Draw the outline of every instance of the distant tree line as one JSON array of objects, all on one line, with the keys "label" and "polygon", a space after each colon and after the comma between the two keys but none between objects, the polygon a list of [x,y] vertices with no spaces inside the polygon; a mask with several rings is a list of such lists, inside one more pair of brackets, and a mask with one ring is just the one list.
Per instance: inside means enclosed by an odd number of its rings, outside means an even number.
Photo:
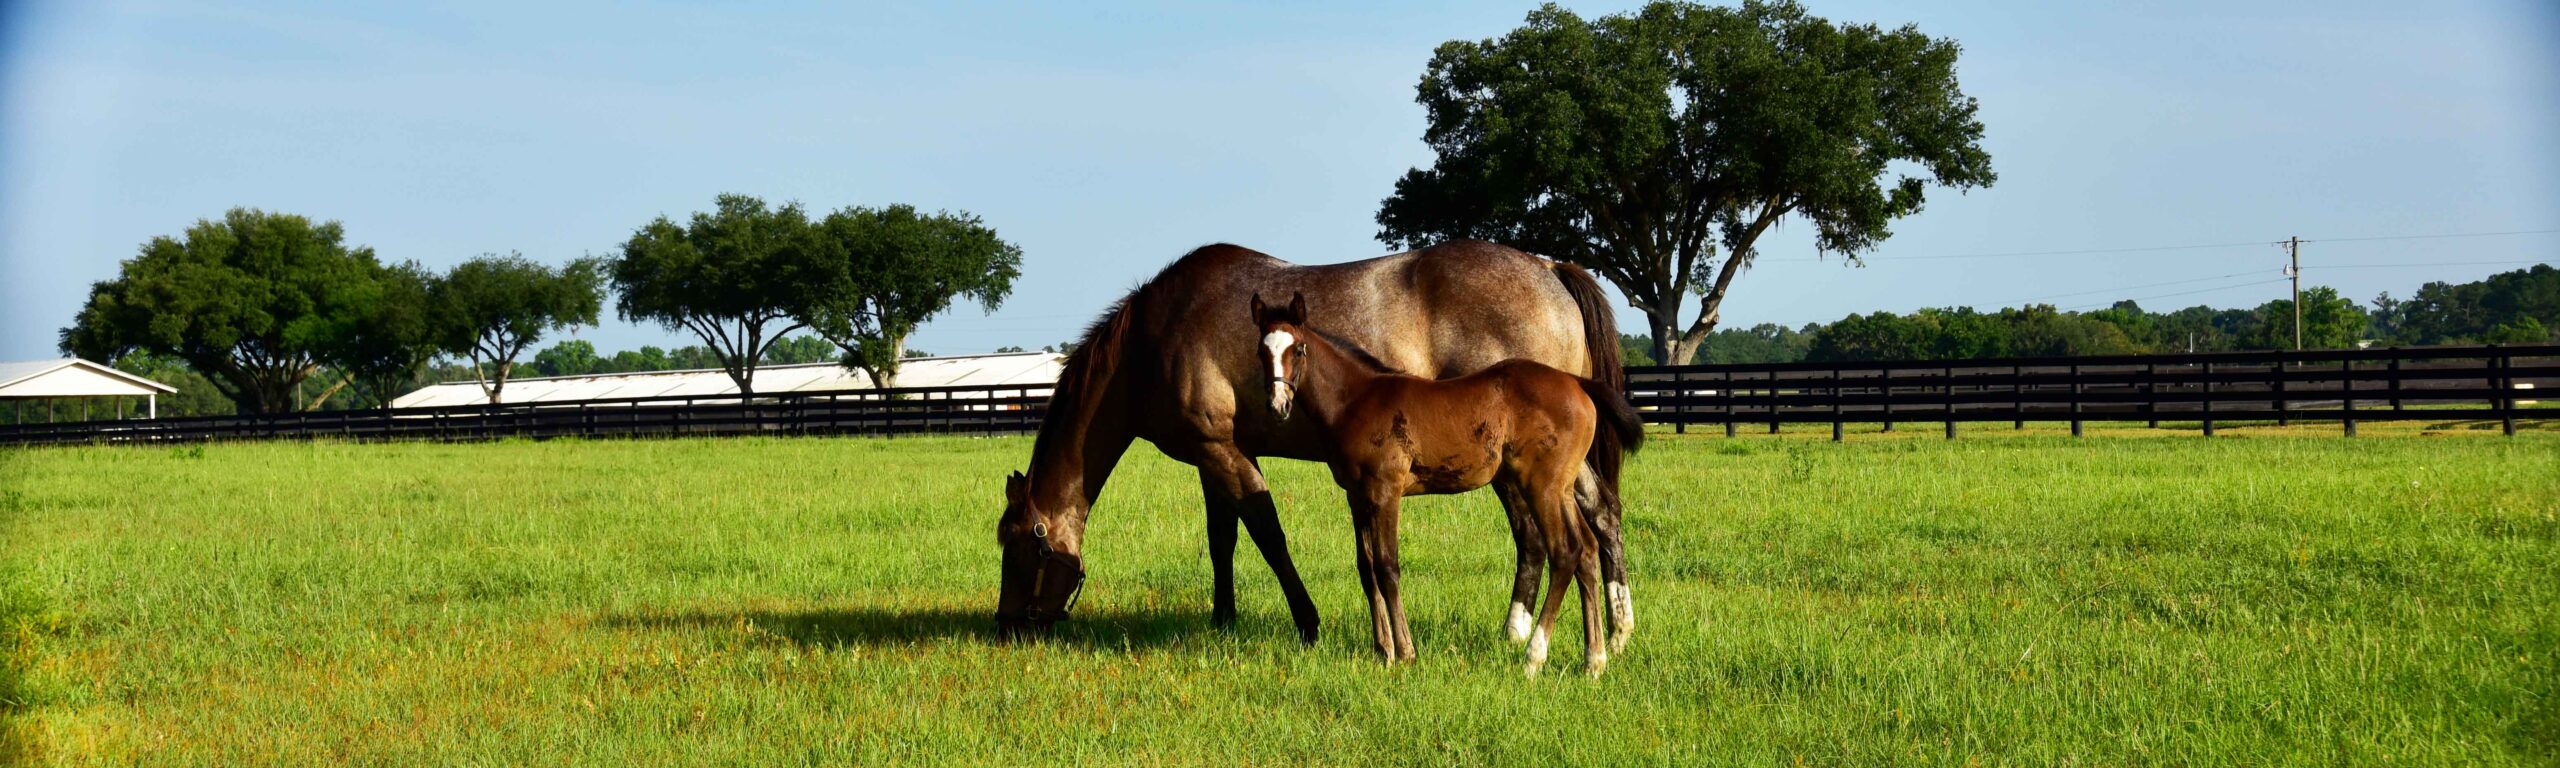
[{"label": "distant tree line", "polygon": [[[721,370],[722,366],[718,353],[703,345],[688,345],[669,350],[652,344],[602,357],[591,341],[569,338],[536,353],[531,366],[536,375],[546,377],[585,376],[687,370]],[[798,365],[843,361],[837,345],[815,336],[790,336],[771,344],[761,361],[760,365]],[[907,358],[929,357],[933,353],[909,348],[905,353]]]},{"label": "distant tree line", "polygon": [[[1793,328],[1772,324],[1718,330],[1705,337],[1696,362],[1707,364],[1813,361],[1968,359],[2020,356],[2067,356],[2289,349],[2293,347],[2293,301],[2284,298],[2247,309],[2195,306],[2163,313],[2147,311],[2131,300],[2090,312],[2065,312],[2045,304],[1983,312],[1970,307],[1924,309],[1909,313],[1876,312]],[[2560,268],[2538,265],[2468,283],[2429,282],[2406,300],[2384,293],[2361,305],[2324,286],[2303,290],[2303,341],[2306,348],[2345,348],[2361,344],[2404,345],[2560,342]],[[1630,364],[1651,364],[1651,339],[1627,334],[1620,342]]]},{"label": "distant tree line", "polygon": [[746,391],[760,363],[838,360],[892,383],[909,334],[962,297],[993,311],[1009,293],[1022,253],[967,213],[922,213],[911,207],[847,208],[813,219],[794,204],[774,208],[750,196],[722,195],[713,212],[695,214],[683,225],[662,216],[640,227],[615,254],[548,265],[514,254],[477,256],[440,273],[413,261],[385,262],[369,247],[348,245],[340,223],[243,208],[143,244],[111,280],[99,282],[58,342],[63,353],[107,363],[181,388],[162,403],[164,416],[228,411],[250,414],[377,406],[430,380],[474,379],[493,402],[546,335],[597,323],[609,289],[621,317],[691,331],[704,343],[667,352],[652,347],[600,359],[587,343],[536,352],[533,367],[546,376],[694,367],[724,370]]}]

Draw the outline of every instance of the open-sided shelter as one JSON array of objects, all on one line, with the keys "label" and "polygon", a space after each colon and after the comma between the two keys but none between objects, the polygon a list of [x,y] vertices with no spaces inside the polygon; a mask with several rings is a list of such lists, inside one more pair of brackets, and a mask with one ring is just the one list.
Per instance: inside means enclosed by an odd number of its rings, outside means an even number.
[{"label": "open-sided shelter", "polygon": [[25,423],[28,402],[43,402],[48,421],[53,420],[54,403],[66,399],[79,401],[83,421],[88,418],[89,405],[95,398],[113,398],[121,419],[127,398],[142,397],[147,417],[156,418],[156,396],[177,391],[173,387],[87,360],[66,358],[55,360],[0,362],[0,402],[7,402],[17,423]]}]

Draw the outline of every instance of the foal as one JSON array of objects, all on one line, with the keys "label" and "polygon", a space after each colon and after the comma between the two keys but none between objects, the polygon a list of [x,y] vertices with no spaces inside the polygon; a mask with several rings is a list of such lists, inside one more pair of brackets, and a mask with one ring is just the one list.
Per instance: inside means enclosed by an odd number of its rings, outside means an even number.
[{"label": "foal", "polygon": [[[1527,673],[1535,676],[1543,665],[1567,580],[1577,585],[1585,627],[1587,673],[1596,677],[1607,664],[1605,608],[1595,596],[1601,582],[1597,540],[1573,499],[1576,480],[1597,428],[1609,429],[1631,453],[1642,438],[1641,424],[1633,408],[1607,386],[1541,364],[1514,358],[1469,375],[1437,381],[1393,373],[1359,350],[1308,328],[1305,299],[1296,295],[1286,308],[1265,306],[1257,294],[1251,310],[1262,339],[1261,361],[1271,385],[1271,406],[1277,418],[1290,419],[1293,407],[1312,419],[1322,434],[1335,482],[1347,491],[1357,538],[1357,569],[1369,602],[1377,648],[1390,660],[1410,660],[1415,648],[1401,600],[1397,530],[1402,496],[1461,493],[1491,484],[1518,519],[1526,519],[1536,529],[1518,537],[1524,547],[1543,549],[1550,578],[1546,597],[1529,639]],[[1614,496],[1615,476],[1603,479]]]}]

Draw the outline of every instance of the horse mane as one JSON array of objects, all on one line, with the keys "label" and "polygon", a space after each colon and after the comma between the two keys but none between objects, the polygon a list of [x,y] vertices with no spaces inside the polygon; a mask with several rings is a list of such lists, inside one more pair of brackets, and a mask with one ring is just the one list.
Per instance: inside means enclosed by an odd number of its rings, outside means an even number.
[{"label": "horse mane", "polygon": [[1052,389],[1050,408],[1053,412],[1062,406],[1075,407],[1089,393],[1107,385],[1107,379],[1119,363],[1120,355],[1136,304],[1145,288],[1141,286],[1113,303],[1089,325],[1063,363],[1059,377]]},{"label": "horse mane", "polygon": [[1411,375],[1387,365],[1359,345],[1345,338],[1328,331],[1306,326],[1301,326],[1366,368],[1368,372],[1381,374]]}]

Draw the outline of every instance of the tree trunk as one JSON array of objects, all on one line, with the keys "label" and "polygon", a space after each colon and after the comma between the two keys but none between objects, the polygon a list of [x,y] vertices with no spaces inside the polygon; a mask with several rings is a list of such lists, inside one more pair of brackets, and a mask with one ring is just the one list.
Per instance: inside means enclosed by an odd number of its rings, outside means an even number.
[{"label": "tree trunk", "polygon": [[890,351],[886,361],[880,365],[879,369],[872,372],[875,386],[885,389],[896,387],[895,381],[904,358],[905,345],[903,337],[897,337],[889,340]]},{"label": "tree trunk", "polygon": [[1686,354],[1678,328],[1677,319],[1680,302],[1675,298],[1660,303],[1646,312],[1652,344],[1651,351],[1657,365],[1686,365]]},{"label": "tree trunk", "polygon": [[317,411],[335,394],[354,380],[353,374],[342,376],[339,381],[328,388],[303,409],[309,411]]}]

